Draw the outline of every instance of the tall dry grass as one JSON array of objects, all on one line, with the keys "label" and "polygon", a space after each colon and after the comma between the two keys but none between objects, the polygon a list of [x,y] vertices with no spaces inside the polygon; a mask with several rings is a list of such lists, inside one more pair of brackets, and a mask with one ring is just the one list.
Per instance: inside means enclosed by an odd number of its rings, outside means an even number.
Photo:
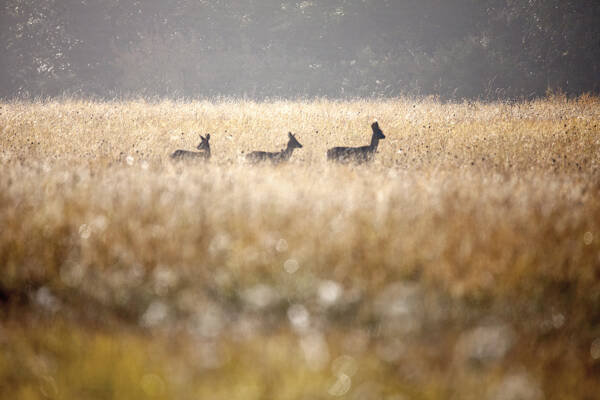
[{"label": "tall dry grass", "polygon": [[[0,395],[13,398],[290,398],[495,398],[499,399],[594,398],[600,371],[600,99],[585,96],[571,101],[557,96],[532,102],[442,104],[434,100],[270,102],[92,102],[71,100],[27,103],[5,103],[0,106],[0,226],[0,280],[1,318]],[[386,135],[373,164],[366,166],[333,166],[324,159],[328,146],[368,144],[371,120],[376,119]],[[279,167],[245,165],[246,151],[283,149],[290,130],[305,147],[294,152],[290,164]],[[172,163],[167,156],[177,148],[193,150],[203,133],[211,133],[212,158],[209,163]]]}]

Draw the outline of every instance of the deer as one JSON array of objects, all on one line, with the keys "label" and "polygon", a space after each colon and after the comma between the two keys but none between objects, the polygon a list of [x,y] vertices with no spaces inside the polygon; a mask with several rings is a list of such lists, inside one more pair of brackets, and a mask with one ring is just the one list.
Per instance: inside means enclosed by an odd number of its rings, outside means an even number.
[{"label": "deer", "polygon": [[211,155],[210,145],[209,144],[210,134],[206,134],[206,138],[200,135],[201,141],[196,148],[200,151],[197,152],[184,150],[179,149],[174,152],[169,157],[174,160],[206,160],[210,159]]},{"label": "deer", "polygon": [[264,161],[269,161],[274,164],[278,164],[289,160],[295,148],[302,148],[303,146],[299,143],[294,134],[289,131],[288,136],[289,140],[288,140],[286,148],[278,152],[274,152],[256,151],[246,154],[246,160],[252,163],[256,163]]},{"label": "deer", "polygon": [[335,147],[327,150],[327,159],[330,161],[363,163],[372,161],[377,150],[379,140],[385,139],[385,136],[379,127],[378,123],[376,120],[371,126],[373,132],[370,145],[359,147]]}]

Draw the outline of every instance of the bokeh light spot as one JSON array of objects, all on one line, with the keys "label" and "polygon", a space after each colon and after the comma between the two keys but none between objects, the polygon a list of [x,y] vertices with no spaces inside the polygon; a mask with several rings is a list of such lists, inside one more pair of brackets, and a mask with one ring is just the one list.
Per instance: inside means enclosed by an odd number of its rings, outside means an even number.
[{"label": "bokeh light spot", "polygon": [[289,259],[285,261],[283,267],[286,272],[290,274],[292,274],[296,272],[299,268],[299,263],[294,259]]}]

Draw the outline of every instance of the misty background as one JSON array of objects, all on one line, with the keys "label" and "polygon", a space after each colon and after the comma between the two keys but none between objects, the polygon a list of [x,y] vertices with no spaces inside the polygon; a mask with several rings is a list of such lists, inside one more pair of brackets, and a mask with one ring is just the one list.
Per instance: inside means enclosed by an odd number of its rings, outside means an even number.
[{"label": "misty background", "polygon": [[0,12],[0,95],[3,99],[67,95],[101,98],[140,96],[148,97],[203,98],[230,96],[260,99],[277,97],[288,98],[323,96],[337,98],[413,95],[436,95],[443,99],[464,99],[529,98],[544,95],[548,89],[574,94],[600,92],[600,2],[596,0],[569,1],[553,0],[512,1],[508,0],[343,0],[309,1],[253,0],[248,1],[196,0],[3,0]]}]

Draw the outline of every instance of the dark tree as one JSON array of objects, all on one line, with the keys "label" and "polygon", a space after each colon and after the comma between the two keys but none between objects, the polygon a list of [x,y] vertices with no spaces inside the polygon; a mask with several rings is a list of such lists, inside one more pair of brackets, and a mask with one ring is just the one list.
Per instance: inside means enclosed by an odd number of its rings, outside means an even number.
[{"label": "dark tree", "polygon": [[49,96],[68,94],[106,98],[117,96],[160,96],[198,98],[218,96],[279,97],[289,98],[319,96],[337,97],[419,95],[435,95],[445,99],[478,98],[490,99],[541,96],[549,89],[561,90],[568,94],[600,91],[600,2],[593,0],[570,1],[552,0],[511,1],[505,0],[335,0],[326,2],[266,0],[206,0],[145,0],[7,0],[0,7],[0,45],[4,54],[0,59],[0,97]]}]

